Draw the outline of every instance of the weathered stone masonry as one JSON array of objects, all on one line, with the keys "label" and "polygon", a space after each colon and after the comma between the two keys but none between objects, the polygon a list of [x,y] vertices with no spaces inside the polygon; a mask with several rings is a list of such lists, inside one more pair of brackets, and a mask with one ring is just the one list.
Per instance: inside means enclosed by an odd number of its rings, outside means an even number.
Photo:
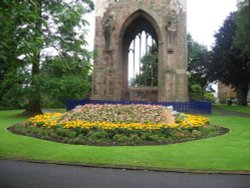
[{"label": "weathered stone masonry", "polygon": [[[142,99],[148,101],[184,101],[188,100],[187,83],[187,55],[186,32],[186,0],[127,0],[113,1],[97,0],[96,8],[97,8],[96,14],[95,47],[98,51],[98,55],[94,61],[94,69],[92,93],[91,99],[126,100],[140,100],[135,93],[141,93],[144,95]],[[158,46],[159,59],[158,66],[158,88],[129,88],[127,79],[128,63],[128,48],[135,35],[143,30],[147,30],[153,37],[156,41]]]}]

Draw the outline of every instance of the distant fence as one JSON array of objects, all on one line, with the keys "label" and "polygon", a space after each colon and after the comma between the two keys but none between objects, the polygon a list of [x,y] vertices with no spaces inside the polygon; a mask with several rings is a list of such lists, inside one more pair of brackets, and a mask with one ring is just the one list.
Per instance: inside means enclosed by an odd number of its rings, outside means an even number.
[{"label": "distant fence", "polygon": [[135,101],[120,101],[100,100],[95,100],[85,99],[83,100],[67,100],[67,104],[66,108],[68,111],[73,109],[77,106],[79,105],[94,104],[124,104],[122,105],[135,104],[154,105],[169,106],[173,106],[173,108],[175,111],[193,114],[211,114],[212,112],[212,103],[208,102],[201,101],[185,102],[155,102]]}]

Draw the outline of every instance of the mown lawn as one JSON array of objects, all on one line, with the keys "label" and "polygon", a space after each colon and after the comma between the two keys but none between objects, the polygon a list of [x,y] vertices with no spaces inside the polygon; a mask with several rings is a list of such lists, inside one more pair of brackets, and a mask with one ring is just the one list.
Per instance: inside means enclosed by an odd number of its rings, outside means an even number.
[{"label": "mown lawn", "polygon": [[170,169],[214,170],[231,171],[250,171],[250,118],[210,116],[211,123],[223,126],[230,129],[229,133],[225,135],[208,139],[184,143],[161,146],[134,146],[112,147],[106,147],[86,146],[63,144],[22,136],[12,134],[5,129],[16,123],[26,120],[16,116],[22,111],[0,111],[0,158],[7,159],[20,159],[56,162],[102,165],[111,166],[122,166],[151,168]]},{"label": "mown lawn", "polygon": [[250,114],[250,106],[236,106],[222,105],[215,105],[215,107],[225,110],[233,111],[238,112],[246,113]]}]

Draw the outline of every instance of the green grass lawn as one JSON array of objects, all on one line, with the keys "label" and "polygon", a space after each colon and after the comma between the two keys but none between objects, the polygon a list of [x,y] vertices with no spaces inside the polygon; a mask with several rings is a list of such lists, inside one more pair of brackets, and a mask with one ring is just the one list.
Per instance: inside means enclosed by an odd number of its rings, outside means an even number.
[{"label": "green grass lawn", "polygon": [[26,120],[16,116],[22,111],[0,111],[0,158],[7,159],[19,159],[69,163],[87,164],[113,166],[122,166],[151,168],[172,169],[212,170],[235,171],[250,171],[250,118],[212,116],[210,116],[211,123],[223,126],[230,129],[230,133],[222,136],[196,141],[177,144],[161,146],[133,146],[111,147],[82,146],[78,145],[72,145],[56,143],[23,136],[14,135],[7,131],[6,128],[16,123]]},{"label": "green grass lawn", "polygon": [[222,105],[214,105],[217,107],[221,109],[232,111],[246,113],[250,114],[250,106],[236,106]]}]

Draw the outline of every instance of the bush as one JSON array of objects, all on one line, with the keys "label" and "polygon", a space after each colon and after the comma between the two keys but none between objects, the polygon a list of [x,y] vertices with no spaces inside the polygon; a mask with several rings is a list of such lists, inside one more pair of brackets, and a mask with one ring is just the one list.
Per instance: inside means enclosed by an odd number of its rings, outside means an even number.
[{"label": "bush", "polygon": [[129,137],[129,141],[130,145],[137,145],[141,143],[142,141],[140,137],[136,134],[131,134]]},{"label": "bush", "polygon": [[193,130],[192,133],[192,137],[197,138],[203,137],[202,136],[202,135],[201,131],[195,130]]},{"label": "bush", "polygon": [[166,138],[160,135],[159,135],[155,134],[157,135],[152,135],[150,136],[150,140],[155,142],[158,143],[156,142],[160,143],[166,141]]},{"label": "bush", "polygon": [[114,136],[113,139],[113,140],[119,144],[123,145],[127,145],[125,144],[129,143],[129,137],[125,135],[121,134],[118,134]]},{"label": "bush", "polygon": [[108,133],[104,131],[96,130],[90,130],[86,136],[87,140],[89,141],[86,141],[90,144],[98,144],[105,143],[109,141],[110,141]]}]

